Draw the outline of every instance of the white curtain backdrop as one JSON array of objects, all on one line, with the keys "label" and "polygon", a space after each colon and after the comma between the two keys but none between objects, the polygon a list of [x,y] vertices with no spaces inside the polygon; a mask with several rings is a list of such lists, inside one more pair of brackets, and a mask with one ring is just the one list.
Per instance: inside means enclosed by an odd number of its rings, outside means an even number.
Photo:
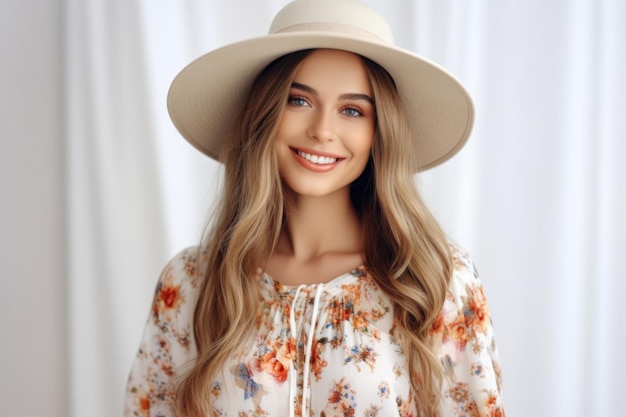
[{"label": "white curtain backdrop", "polygon": [[[368,0],[390,21],[398,44],[429,57],[454,73],[468,88],[475,101],[477,119],[470,143],[454,160],[419,177],[424,195],[450,235],[470,252],[478,266],[490,303],[503,366],[505,407],[509,416],[558,417],[623,416],[622,381],[626,366],[621,349],[626,345],[626,327],[621,320],[626,289],[626,81],[626,2],[621,0],[489,1]],[[56,115],[64,125],[63,150],[46,155],[54,164],[66,166],[62,187],[65,198],[65,230],[56,231],[65,259],[66,274],[55,281],[64,290],[61,302],[67,301],[67,315],[54,325],[67,336],[65,372],[59,373],[57,392],[67,393],[66,403],[45,408],[51,417],[107,417],[121,415],[124,385],[149,310],[152,292],[162,265],[180,249],[197,243],[219,183],[220,168],[181,139],[169,120],[164,102],[171,78],[189,61],[214,47],[267,32],[270,20],[287,0],[59,0],[63,12],[49,15],[65,28],[58,49],[63,51],[63,103]],[[19,375],[2,376],[2,386],[20,394],[2,400],[12,415],[21,415],[22,405],[10,402],[25,397],[32,384]],[[29,350],[10,352],[25,363],[35,355]],[[13,5],[30,14],[30,1]],[[11,248],[5,244],[6,262],[11,263]],[[3,177],[18,171],[3,166]]]},{"label": "white curtain backdrop", "polygon": [[[625,290],[626,184],[622,160],[626,157],[625,89],[626,57],[625,3],[621,1],[392,1],[369,1],[389,19],[399,44],[437,61],[457,75],[468,87],[478,107],[475,132],[467,147],[454,161],[423,176],[424,192],[449,233],[471,252],[481,271],[493,314],[504,368],[505,402],[510,416],[614,416],[620,414],[620,378],[626,371],[620,347],[626,345],[626,333],[619,316],[621,295]],[[73,416],[111,416],[119,413],[124,382],[148,311],[151,294],[160,268],[177,250],[196,243],[215,191],[219,169],[180,138],[168,119],[164,102],[170,81],[180,68],[199,54],[229,42],[264,33],[272,16],[287,1],[98,1],[68,0],[66,20],[69,192],[69,264],[71,360],[71,410]]]}]

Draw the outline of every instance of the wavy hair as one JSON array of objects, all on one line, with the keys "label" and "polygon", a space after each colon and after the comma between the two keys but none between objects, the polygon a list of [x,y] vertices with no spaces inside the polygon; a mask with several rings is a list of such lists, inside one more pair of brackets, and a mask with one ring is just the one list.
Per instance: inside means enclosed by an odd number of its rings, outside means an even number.
[{"label": "wavy hair", "polygon": [[[194,334],[199,356],[178,376],[176,412],[179,417],[214,416],[210,396],[213,379],[254,330],[260,307],[258,291],[257,268],[271,256],[284,223],[285,196],[277,165],[274,139],[294,75],[300,63],[311,50],[292,53],[279,58],[266,67],[257,77],[248,100],[241,108],[222,156],[225,168],[222,195],[211,230],[206,235],[204,243],[208,251],[207,263],[194,315]],[[442,373],[429,341],[428,333],[443,303],[452,268],[447,238],[416,192],[412,169],[410,131],[405,113],[391,76],[376,63],[362,57],[369,78],[376,109],[377,127],[369,161],[363,173],[351,186],[351,199],[363,222],[365,233],[363,256],[366,268],[394,305],[395,323],[394,334],[402,343],[411,377],[411,391],[421,416],[436,417]]]}]

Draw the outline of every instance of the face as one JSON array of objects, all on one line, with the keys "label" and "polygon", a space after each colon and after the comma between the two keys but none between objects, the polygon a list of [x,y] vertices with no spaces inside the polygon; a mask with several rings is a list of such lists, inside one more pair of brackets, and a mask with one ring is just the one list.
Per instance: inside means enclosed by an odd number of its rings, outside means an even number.
[{"label": "face", "polygon": [[363,171],[368,161],[375,130],[375,110],[367,74],[363,63],[357,55],[342,50],[315,50],[303,60],[295,75],[276,137],[279,171],[284,184],[297,195],[320,197],[338,192],[349,193],[349,186]]}]

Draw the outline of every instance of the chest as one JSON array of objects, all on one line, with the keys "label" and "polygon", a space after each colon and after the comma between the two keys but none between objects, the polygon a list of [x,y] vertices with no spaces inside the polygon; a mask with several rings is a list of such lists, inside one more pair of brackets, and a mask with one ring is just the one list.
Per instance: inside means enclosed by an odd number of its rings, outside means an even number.
[{"label": "chest", "polygon": [[306,287],[296,291],[282,292],[280,296],[267,298],[257,324],[256,332],[224,368],[221,378],[217,381],[214,396],[216,409],[224,415],[306,415],[319,416],[370,415],[403,416],[411,415],[413,407],[409,391],[409,380],[406,369],[406,359],[397,341],[393,336],[393,310],[383,294],[359,283],[331,288]]}]

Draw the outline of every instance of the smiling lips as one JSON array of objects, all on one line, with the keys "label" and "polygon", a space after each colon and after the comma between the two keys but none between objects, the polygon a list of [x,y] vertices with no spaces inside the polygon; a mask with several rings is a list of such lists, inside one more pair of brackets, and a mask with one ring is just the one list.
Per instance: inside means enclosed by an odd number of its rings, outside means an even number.
[{"label": "smiling lips", "polygon": [[299,150],[297,152],[299,156],[313,163],[323,165],[331,164],[336,162],[338,158],[328,157],[306,153]]},{"label": "smiling lips", "polygon": [[292,151],[297,162],[305,168],[317,172],[324,172],[328,171],[332,169],[340,162],[346,158],[335,157],[308,153],[297,149],[291,148]]}]

